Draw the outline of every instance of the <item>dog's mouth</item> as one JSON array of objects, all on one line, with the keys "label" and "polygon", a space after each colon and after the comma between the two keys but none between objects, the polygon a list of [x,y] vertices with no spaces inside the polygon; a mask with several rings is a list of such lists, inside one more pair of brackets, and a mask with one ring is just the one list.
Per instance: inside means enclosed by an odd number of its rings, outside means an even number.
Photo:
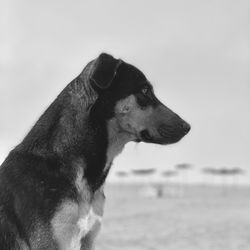
[{"label": "dog's mouth", "polygon": [[140,142],[152,143],[165,145],[175,143],[182,139],[185,134],[174,134],[176,133],[170,134],[164,134],[161,132],[160,136],[154,136],[146,129],[145,129],[140,132],[140,134],[139,139],[135,141]]},{"label": "dog's mouth", "polygon": [[167,141],[160,139],[162,138],[156,138],[155,136],[151,135],[149,131],[146,129],[142,130],[140,133],[140,137],[139,141],[142,142],[148,143],[161,144],[168,144],[168,142],[165,142]]},{"label": "dog's mouth", "polygon": [[140,132],[140,137],[142,141],[147,142],[152,142],[153,140],[153,138],[150,134],[148,130],[145,129]]}]

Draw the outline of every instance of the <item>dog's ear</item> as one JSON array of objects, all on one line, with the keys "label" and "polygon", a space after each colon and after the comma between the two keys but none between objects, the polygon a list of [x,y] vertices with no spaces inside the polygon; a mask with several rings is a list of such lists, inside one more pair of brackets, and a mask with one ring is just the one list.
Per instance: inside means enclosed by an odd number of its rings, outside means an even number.
[{"label": "dog's ear", "polygon": [[112,82],[115,77],[117,70],[122,61],[116,59],[110,55],[103,53],[96,59],[96,63],[95,68],[90,77],[91,85],[100,89],[106,89],[110,86]]}]

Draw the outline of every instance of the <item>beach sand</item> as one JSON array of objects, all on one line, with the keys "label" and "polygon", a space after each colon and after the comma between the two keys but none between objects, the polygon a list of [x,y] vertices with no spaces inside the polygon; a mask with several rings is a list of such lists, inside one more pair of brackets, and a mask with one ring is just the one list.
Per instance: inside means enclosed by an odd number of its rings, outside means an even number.
[{"label": "beach sand", "polygon": [[164,194],[162,198],[158,198],[153,195],[146,195],[149,187],[142,185],[116,185],[107,185],[106,192],[107,200],[102,228],[96,244],[96,250],[250,250],[250,188],[242,187],[230,187],[196,186],[164,185]]}]

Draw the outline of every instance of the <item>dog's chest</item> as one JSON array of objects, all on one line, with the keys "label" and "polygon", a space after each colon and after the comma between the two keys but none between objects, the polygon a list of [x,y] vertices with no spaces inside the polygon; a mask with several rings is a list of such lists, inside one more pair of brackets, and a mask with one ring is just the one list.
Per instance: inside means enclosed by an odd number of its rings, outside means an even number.
[{"label": "dog's chest", "polygon": [[87,235],[91,234],[95,235],[99,229],[101,223],[103,211],[103,205],[104,199],[101,193],[96,193],[91,203],[87,204],[83,202],[79,204],[71,201],[66,201],[61,204],[60,208],[53,218],[51,223],[53,231],[54,237],[58,245],[60,250],[81,250],[81,242],[83,238]]}]

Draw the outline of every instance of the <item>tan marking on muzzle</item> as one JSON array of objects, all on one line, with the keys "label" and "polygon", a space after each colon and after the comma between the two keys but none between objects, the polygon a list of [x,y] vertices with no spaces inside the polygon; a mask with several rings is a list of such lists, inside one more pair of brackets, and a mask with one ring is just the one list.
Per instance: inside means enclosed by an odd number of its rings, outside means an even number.
[{"label": "tan marking on muzzle", "polygon": [[151,106],[146,107],[148,108],[143,108],[138,105],[135,95],[131,95],[117,102],[115,109],[115,113],[117,118],[119,122],[120,127],[125,131],[132,134],[136,137],[138,137],[140,132],[145,129],[146,129],[150,126],[152,126],[152,116],[154,112],[154,108]]}]

